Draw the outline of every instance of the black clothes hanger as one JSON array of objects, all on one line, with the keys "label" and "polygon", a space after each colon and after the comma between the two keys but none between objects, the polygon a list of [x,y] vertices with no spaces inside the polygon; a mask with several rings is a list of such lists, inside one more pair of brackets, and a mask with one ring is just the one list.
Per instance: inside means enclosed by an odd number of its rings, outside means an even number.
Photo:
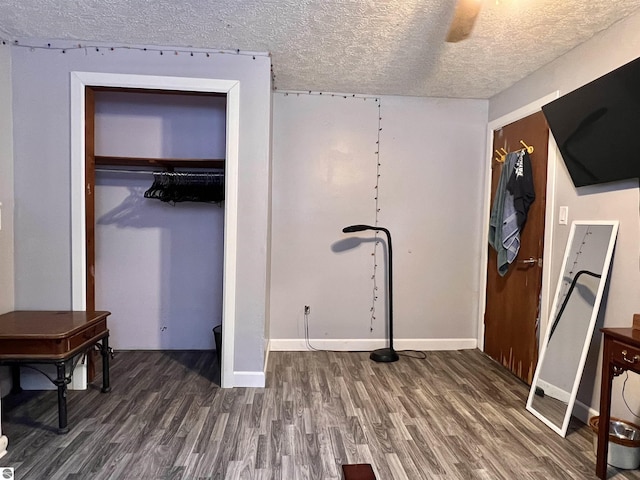
[{"label": "black clothes hanger", "polygon": [[224,174],[217,172],[198,173],[192,172],[154,172],[154,181],[151,187],[144,193],[144,197],[158,199],[164,202],[174,203],[181,202],[200,202],[221,204],[224,200]]}]

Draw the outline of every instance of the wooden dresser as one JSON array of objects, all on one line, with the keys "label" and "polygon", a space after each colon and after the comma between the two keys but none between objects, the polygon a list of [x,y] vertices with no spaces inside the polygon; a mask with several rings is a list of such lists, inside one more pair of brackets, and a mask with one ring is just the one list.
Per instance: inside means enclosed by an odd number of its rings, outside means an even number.
[{"label": "wooden dresser", "polygon": [[[601,390],[599,426],[608,426],[610,421],[612,379],[625,371],[632,371],[640,374],[640,331],[629,328],[603,328],[604,343],[603,352]],[[596,467],[596,475],[601,479],[605,479],[607,474],[608,436],[608,428],[599,428]]]}]

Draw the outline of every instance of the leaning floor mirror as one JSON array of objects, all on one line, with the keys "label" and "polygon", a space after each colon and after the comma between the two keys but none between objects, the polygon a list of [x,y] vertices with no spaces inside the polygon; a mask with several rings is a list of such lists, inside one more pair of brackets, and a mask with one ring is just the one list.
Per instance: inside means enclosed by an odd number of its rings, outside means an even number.
[{"label": "leaning floor mirror", "polygon": [[618,229],[618,221],[573,221],[571,228],[549,321],[528,399],[526,408],[553,430],[564,437],[570,420],[607,279]]}]

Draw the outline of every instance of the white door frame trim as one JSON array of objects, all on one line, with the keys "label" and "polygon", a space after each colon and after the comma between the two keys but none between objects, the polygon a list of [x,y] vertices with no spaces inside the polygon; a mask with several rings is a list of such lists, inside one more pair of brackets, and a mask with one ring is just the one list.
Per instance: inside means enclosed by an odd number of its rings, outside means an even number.
[{"label": "white door frame trim", "polygon": [[[491,205],[491,159],[493,155],[493,131],[539,111],[542,106],[559,97],[559,91],[557,90],[520,108],[488,123],[487,130],[486,155],[484,178],[483,222],[480,251],[481,253],[480,266],[478,316],[478,348],[484,352],[484,317],[486,306],[487,275],[489,222]],[[548,145],[547,179],[546,198],[545,225],[542,282],[540,305],[540,338],[544,338],[544,331],[546,327],[550,302],[550,296],[552,244],[554,225],[556,169],[557,149],[555,142],[550,133]]]},{"label": "white door frame trim", "polygon": [[[221,387],[226,388],[234,387],[234,355],[235,345],[237,241],[238,213],[238,174],[240,95],[240,83],[235,80],[139,75],[71,71],[71,79],[71,250],[72,296],[71,302],[73,310],[84,310],[86,306],[86,270],[85,171],[85,86],[93,86],[224,93],[227,97],[226,124],[225,206],[224,237],[223,310],[222,318],[223,330],[223,353],[221,373]],[[81,388],[75,381],[74,386]]]}]

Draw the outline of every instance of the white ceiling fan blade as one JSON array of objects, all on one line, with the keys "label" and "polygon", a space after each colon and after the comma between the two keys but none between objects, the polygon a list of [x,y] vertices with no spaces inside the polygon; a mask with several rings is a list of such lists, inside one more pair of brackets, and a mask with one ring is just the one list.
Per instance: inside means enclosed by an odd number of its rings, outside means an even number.
[{"label": "white ceiling fan blade", "polygon": [[482,4],[482,0],[458,0],[452,22],[445,41],[454,43],[466,39],[470,35]]}]

